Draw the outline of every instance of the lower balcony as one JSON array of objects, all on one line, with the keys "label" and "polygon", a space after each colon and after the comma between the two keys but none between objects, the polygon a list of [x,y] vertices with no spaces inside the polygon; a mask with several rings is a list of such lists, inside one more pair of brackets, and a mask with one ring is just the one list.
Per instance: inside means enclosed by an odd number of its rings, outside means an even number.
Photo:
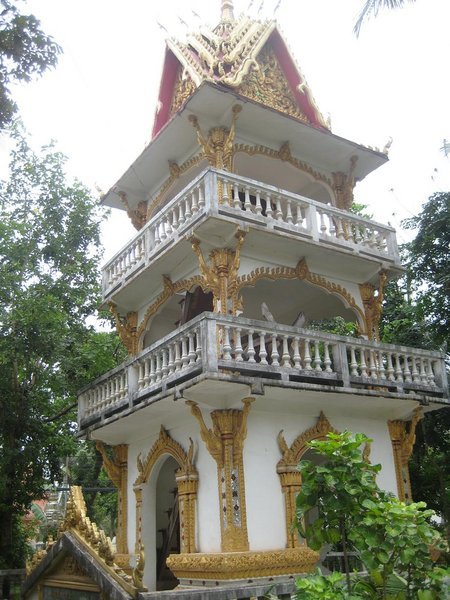
[{"label": "lower balcony", "polygon": [[224,388],[225,383],[245,384],[251,389],[251,393],[263,395],[268,387],[285,388],[330,394],[353,395],[361,402],[365,401],[364,396],[374,398],[416,400],[423,404],[448,402],[448,391],[444,357],[441,353],[334,335],[327,333],[238,317],[232,317],[205,312],[96,380],[79,393],[79,425],[82,436],[86,429],[97,428],[166,397],[181,397],[207,381],[216,388],[209,388],[209,394]]}]

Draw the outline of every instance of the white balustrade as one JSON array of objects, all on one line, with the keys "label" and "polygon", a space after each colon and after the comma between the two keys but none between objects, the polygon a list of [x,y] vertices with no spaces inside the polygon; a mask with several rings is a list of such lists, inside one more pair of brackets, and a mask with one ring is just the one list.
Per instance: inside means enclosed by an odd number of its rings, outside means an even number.
[{"label": "white balustrade", "polygon": [[142,352],[133,360],[105,375],[80,394],[80,416],[82,421],[113,412],[116,407],[132,406],[138,396],[164,392],[165,386],[177,385],[201,374],[207,377],[214,372],[214,378],[220,378],[223,373],[245,372],[246,376],[261,378],[268,376],[276,379],[328,385],[338,382],[346,388],[358,390],[375,386],[399,393],[416,392],[448,397],[444,359],[439,353],[358,339],[238,317],[204,313]]},{"label": "white balustrade", "polygon": [[332,244],[346,248],[351,247],[358,251],[377,255],[399,262],[394,229],[322,203],[250,179],[214,169],[207,169],[156,214],[127,246],[103,268],[103,292],[105,296],[141,266],[150,262],[153,256],[194,226],[199,217],[210,213],[223,218],[229,216],[259,225],[303,236],[318,243]]},{"label": "white balustrade", "polygon": [[83,418],[87,418],[97,413],[103,412],[124,400],[128,394],[128,373],[126,368],[119,372],[95,384],[80,395],[80,401],[83,412]]},{"label": "white balustrade", "polygon": [[185,371],[197,363],[201,364],[202,358],[202,353],[200,329],[196,327],[194,330],[186,330],[182,333],[171,338],[167,341],[159,345],[154,346],[148,351],[142,355],[137,360],[139,371],[137,386],[138,391],[141,391],[152,386],[154,384],[160,384],[169,378],[177,375],[183,375]]}]

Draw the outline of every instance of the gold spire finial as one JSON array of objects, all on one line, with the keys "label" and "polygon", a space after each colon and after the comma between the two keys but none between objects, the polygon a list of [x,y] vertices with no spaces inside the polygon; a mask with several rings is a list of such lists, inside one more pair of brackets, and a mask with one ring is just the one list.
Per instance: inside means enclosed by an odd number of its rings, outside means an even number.
[{"label": "gold spire finial", "polygon": [[233,0],[221,0],[221,21],[224,22],[234,21],[233,4]]}]

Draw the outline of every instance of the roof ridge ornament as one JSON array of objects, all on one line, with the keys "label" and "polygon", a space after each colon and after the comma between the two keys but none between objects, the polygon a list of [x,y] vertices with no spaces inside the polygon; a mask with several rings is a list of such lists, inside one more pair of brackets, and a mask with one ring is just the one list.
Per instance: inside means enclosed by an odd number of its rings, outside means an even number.
[{"label": "roof ridge ornament", "polygon": [[221,0],[221,22],[231,22],[235,21],[234,14],[234,5],[233,0]]}]

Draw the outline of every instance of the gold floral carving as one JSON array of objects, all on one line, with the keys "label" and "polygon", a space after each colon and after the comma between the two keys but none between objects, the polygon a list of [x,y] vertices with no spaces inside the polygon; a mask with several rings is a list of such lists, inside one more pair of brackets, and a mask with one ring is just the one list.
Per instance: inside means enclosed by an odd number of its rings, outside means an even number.
[{"label": "gold floral carving", "polygon": [[187,454],[181,445],[172,438],[162,425],[159,436],[144,461],[139,453],[137,459],[138,476],[134,484],[134,489],[136,496],[136,552],[138,553],[142,545],[142,487],[148,480],[154,466],[160,457],[166,454],[172,456],[178,464],[179,468],[176,473],[176,479],[178,490],[178,496],[180,520],[180,532],[181,552],[195,552],[195,527],[196,513],[195,509],[198,485],[198,474],[193,464],[194,452],[194,446],[191,438]]},{"label": "gold floral carving", "polygon": [[241,85],[238,88],[238,93],[252,100],[291,116],[305,123],[311,123],[306,116],[300,109],[294,94],[287,81],[286,77],[281,68],[274,52],[270,46],[265,46],[263,50],[259,53],[257,58],[258,68],[250,71],[244,78]]},{"label": "gold floral carving", "polygon": [[210,265],[206,262],[200,247],[200,241],[194,237],[190,238],[192,248],[198,259],[200,272],[203,280],[202,287],[205,291],[211,291],[213,295],[214,311],[223,314],[235,314],[239,303],[236,293],[236,288],[240,263],[240,253],[246,235],[244,231],[238,229],[235,236],[237,240],[237,244],[234,250],[227,248],[215,249],[209,253]]},{"label": "gold floral carving", "polygon": [[248,274],[243,275],[237,278],[234,297],[234,301],[237,305],[239,301],[238,295],[244,287],[255,286],[260,279],[267,279],[275,281],[283,279],[294,280],[298,279],[323,288],[329,293],[341,297],[345,302],[356,314],[360,323],[364,323],[364,313],[357,304],[355,298],[342,286],[328,280],[324,277],[309,270],[305,259],[303,258],[297,263],[296,267],[260,267]]},{"label": "gold floral carving", "polygon": [[179,165],[174,161],[169,161],[169,176],[162,185],[154,197],[148,202],[148,206],[146,214],[146,222],[151,218],[159,207],[165,195],[176,180],[183,174],[201,162],[204,158],[203,154],[199,154],[190,158],[180,165]]},{"label": "gold floral carving", "polygon": [[364,318],[365,330],[364,332],[370,340],[379,340],[379,326],[382,313],[382,305],[384,298],[384,291],[387,278],[386,272],[382,270],[379,274],[379,284],[378,291],[372,283],[364,283],[359,286],[362,301],[364,308]]},{"label": "gold floral carving", "polygon": [[329,186],[331,191],[333,186],[332,181],[325,175],[317,171],[306,163],[296,158],[291,154],[288,142],[284,142],[278,151],[262,145],[253,146],[245,144],[234,144],[234,155],[240,152],[247,154],[251,156],[258,155],[262,155],[270,158],[279,159],[289,163],[296,168],[307,173],[316,180],[324,183]]},{"label": "gold floral carving", "polygon": [[177,77],[175,85],[174,90],[172,101],[170,109],[170,116],[177,112],[186,101],[194,92],[196,88],[194,83],[188,73],[180,65],[178,69]]},{"label": "gold floral carving", "polygon": [[317,423],[299,435],[289,447],[283,435],[283,429],[278,435],[277,440],[282,457],[277,464],[277,472],[279,476],[285,501],[285,518],[286,524],[287,544],[289,548],[298,548],[301,544],[297,532],[292,529],[292,524],[294,520],[296,512],[296,497],[301,487],[301,477],[297,467],[299,461],[308,448],[308,443],[313,440],[324,439],[329,432],[338,433],[332,426],[321,410]]},{"label": "gold floral carving", "polygon": [[132,578],[134,586],[138,589],[142,589],[144,586],[143,581],[145,566],[145,556],[144,547],[141,545],[138,552],[136,564],[132,572]]},{"label": "gold floral carving", "polygon": [[234,105],[232,109],[232,122],[230,128],[222,127],[216,127],[209,130],[207,137],[203,134],[195,115],[190,115],[189,119],[196,131],[198,142],[202,149],[204,155],[210,165],[216,168],[232,171],[233,153],[233,144],[235,133],[235,127],[238,116],[242,109],[241,105]]},{"label": "gold floral carving", "polygon": [[126,193],[123,191],[119,191],[118,194],[120,198],[126,209],[128,215],[134,227],[139,230],[145,225],[147,218],[147,204],[144,200],[139,202],[136,208],[131,208],[129,205]]},{"label": "gold floral carving", "polygon": [[219,497],[221,504],[220,510],[222,543],[221,548],[222,552],[232,552],[247,551],[249,547],[248,540],[245,495],[245,484],[243,464],[243,447],[247,434],[247,420],[253,398],[245,398],[243,402],[244,406],[243,410],[216,410],[211,412],[211,417],[213,424],[213,430],[207,427],[200,409],[194,401],[186,401],[193,415],[199,423],[201,436],[209,452],[217,464]]},{"label": "gold floral carving", "polygon": [[399,420],[392,421],[388,421],[388,426],[393,449],[394,460],[396,473],[398,496],[401,501],[412,501],[412,497],[408,463],[412,453],[415,441],[415,433],[418,422],[423,418],[423,413],[422,408],[418,407],[414,412],[408,429],[407,422]]},{"label": "gold floral carving", "polygon": [[346,174],[342,172],[332,172],[333,182],[333,190],[335,194],[335,206],[340,209],[349,211],[354,201],[353,192],[356,181],[354,174],[356,164],[358,157],[354,154],[350,159],[350,165],[349,172]]},{"label": "gold floral carving", "polygon": [[130,355],[135,355],[138,351],[137,319],[138,317],[137,312],[130,312],[124,317],[119,314],[116,304],[112,302],[109,302],[109,309],[114,318],[117,331],[122,342]]},{"label": "gold floral carving", "polygon": [[103,443],[97,439],[96,444],[97,451],[101,454],[103,461],[103,466],[110,479],[118,491],[118,521],[116,539],[117,553],[128,556],[127,533],[127,504],[128,496],[127,492],[128,466],[128,445],[124,444],[113,446],[113,458],[110,458]]},{"label": "gold floral carving", "polygon": [[260,577],[299,574],[313,572],[320,555],[304,545],[303,547],[268,551],[239,552],[210,554],[203,553],[179,555],[170,555],[167,560],[167,564],[177,578],[208,580],[246,579]]}]

